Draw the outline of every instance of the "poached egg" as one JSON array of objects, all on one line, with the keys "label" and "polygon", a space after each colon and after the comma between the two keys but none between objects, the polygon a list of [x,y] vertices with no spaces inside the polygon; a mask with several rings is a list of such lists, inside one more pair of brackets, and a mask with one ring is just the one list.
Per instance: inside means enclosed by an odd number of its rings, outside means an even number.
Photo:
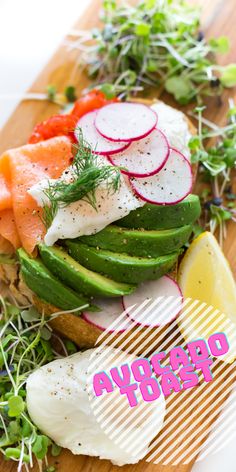
[{"label": "poached egg", "polygon": [[[126,176],[120,174],[120,185],[118,190],[114,192],[108,190],[106,183],[102,183],[95,191],[95,197],[97,210],[84,200],[80,200],[72,203],[66,206],[60,206],[54,218],[52,223],[45,236],[44,241],[46,245],[51,246],[59,239],[75,238],[80,236],[93,234],[99,232],[111,223],[122,218],[134,210],[146,204],[134,195]],[[31,187],[28,193],[35,199],[40,207],[49,202],[45,195],[45,191],[50,183],[51,185],[56,181],[52,179],[49,180],[45,179]],[[62,175],[60,179],[67,180],[71,177],[74,168],[70,167]],[[110,165],[106,158],[98,156],[97,161],[98,166]]]},{"label": "poached egg", "polygon": [[[40,368],[30,375],[27,381],[27,405],[29,413],[34,423],[59,446],[70,449],[75,454],[84,454],[110,460],[115,464],[120,466],[131,463],[136,463],[147,454],[149,445],[152,440],[162,428],[165,414],[165,400],[162,393],[156,402],[145,403],[140,395],[138,407],[130,408],[127,398],[119,393],[118,388],[103,397],[96,397],[91,392],[92,380],[90,367],[95,357],[96,371],[108,370],[108,358],[115,360],[121,351],[113,348],[109,348],[109,355],[100,348],[95,348],[86,351],[77,353],[69,357],[54,361]],[[106,430],[96,414],[97,400],[104,413],[110,404],[115,405],[114,410],[118,415],[118,396],[125,415],[121,434],[125,433],[126,427],[129,435],[134,434],[138,440],[136,448],[131,452],[120,442],[114,439]],[[130,360],[130,356],[122,352],[122,364]],[[137,423],[137,408],[140,408],[140,419]],[[108,398],[109,403],[99,401],[103,398]],[[109,413],[110,426],[112,426],[112,414]],[[130,421],[126,424],[127,417]],[[118,418],[120,422],[121,413]]]}]

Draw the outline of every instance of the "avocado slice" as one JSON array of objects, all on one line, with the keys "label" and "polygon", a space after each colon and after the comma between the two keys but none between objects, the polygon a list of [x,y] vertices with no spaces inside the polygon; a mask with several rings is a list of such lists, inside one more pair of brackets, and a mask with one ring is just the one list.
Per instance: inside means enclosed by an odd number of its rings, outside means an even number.
[{"label": "avocado slice", "polygon": [[135,285],[119,283],[93,271],[87,269],[78,263],[63,250],[58,247],[49,247],[42,244],[39,247],[40,255],[44,264],[56,277],[76,291],[80,291],[86,295],[93,296],[116,297],[132,293],[135,289]]},{"label": "avocado slice", "polygon": [[69,254],[76,260],[89,269],[94,270],[112,278],[120,282],[133,283],[139,283],[144,281],[157,279],[169,271],[173,266],[177,260],[179,254],[176,252],[156,258],[148,258],[134,257],[124,254],[115,253],[110,251],[95,249],[97,248],[90,247],[78,241],[67,240],[66,244],[69,250]]},{"label": "avocado slice", "polygon": [[118,226],[135,229],[142,228],[148,230],[158,230],[176,228],[190,224],[197,220],[201,213],[201,207],[199,197],[196,195],[190,194],[182,201],[174,205],[162,205],[146,204],[142,207],[132,211],[128,215],[117,222]]},{"label": "avocado slice", "polygon": [[86,304],[90,305],[89,310],[97,310],[96,306],[91,306],[90,302],[85,298],[79,295],[69,288],[67,287],[54,277],[39,259],[32,259],[23,249],[19,249],[18,253],[21,265],[21,271],[23,279],[28,287],[40,298],[46,302],[50,303],[61,309],[66,310],[75,309]]},{"label": "avocado slice", "polygon": [[180,249],[188,240],[192,231],[191,226],[187,225],[180,228],[165,230],[153,230],[149,231],[143,230],[136,230],[121,228],[114,225],[108,226],[98,233],[89,236],[85,236],[75,239],[90,246],[120,253],[125,253],[132,256],[145,257],[156,257],[171,253]]}]

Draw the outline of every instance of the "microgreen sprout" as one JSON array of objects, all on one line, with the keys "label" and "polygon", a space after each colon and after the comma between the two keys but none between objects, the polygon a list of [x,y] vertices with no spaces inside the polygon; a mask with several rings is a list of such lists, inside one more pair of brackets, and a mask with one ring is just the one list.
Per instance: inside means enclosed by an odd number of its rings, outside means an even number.
[{"label": "microgreen sprout", "polygon": [[[18,462],[18,472],[25,466],[26,471],[37,461],[41,464],[43,459],[47,465],[47,453],[49,449],[54,457],[60,453],[60,448],[57,446],[35,426],[28,415],[26,400],[26,381],[31,372],[43,365],[53,360],[77,351],[75,345],[70,341],[66,343],[56,335],[53,334],[47,320],[32,306],[20,308],[13,305],[7,300],[0,297],[0,433],[0,450],[6,459],[11,459]],[[59,313],[53,315],[55,318]]]},{"label": "microgreen sprout", "polygon": [[52,84],[49,84],[46,89],[45,99],[49,100],[49,101],[58,105],[63,109],[67,109],[68,104],[71,104],[75,102],[77,98],[76,91],[75,87],[71,85],[67,86],[64,91],[64,93],[59,93],[57,90],[56,86]]},{"label": "microgreen sprout", "polygon": [[236,83],[236,64],[229,64],[224,67],[217,64],[215,55],[227,53],[230,47],[228,38],[224,36],[213,38],[207,41],[200,29],[200,13],[199,9],[179,0],[141,0],[138,4],[132,5],[126,2],[119,6],[117,0],[104,0],[101,15],[102,28],[91,31],[72,31],[69,48],[77,50],[87,68],[89,76],[94,80],[97,85],[112,83],[112,89],[114,93],[124,96],[147,90],[151,87],[158,88],[160,93],[165,90],[174,96],[177,102],[181,104],[186,104],[193,100],[201,101],[207,95],[220,95],[224,87],[233,87]]},{"label": "microgreen sprout", "polygon": [[236,108],[233,101],[229,99],[228,123],[222,127],[216,125],[203,117],[205,107],[197,107],[191,116],[197,119],[198,123],[198,131],[197,135],[192,137],[189,144],[192,156],[192,163],[197,163],[200,165],[199,174],[199,178],[204,188],[200,196],[203,204],[203,221],[206,228],[215,233],[216,229],[219,228],[219,238],[221,245],[226,235],[226,222],[230,220],[236,222],[236,196],[231,187],[231,178],[233,169],[236,167]]}]

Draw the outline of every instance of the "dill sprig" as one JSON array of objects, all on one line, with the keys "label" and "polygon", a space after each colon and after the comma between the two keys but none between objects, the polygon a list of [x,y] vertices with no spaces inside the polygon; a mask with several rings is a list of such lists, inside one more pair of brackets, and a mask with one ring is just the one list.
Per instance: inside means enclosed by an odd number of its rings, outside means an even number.
[{"label": "dill sprig", "polygon": [[48,187],[43,191],[49,203],[44,205],[43,210],[43,220],[46,227],[50,226],[59,208],[65,207],[74,202],[81,200],[85,201],[97,211],[96,200],[96,190],[101,184],[105,184],[108,193],[118,191],[120,186],[120,168],[109,165],[99,166],[97,162],[98,158],[88,143],[84,139],[81,130],[77,130],[77,135],[79,135],[79,144],[76,148],[76,152],[71,170],[69,181],[61,179],[53,183],[49,183]]},{"label": "dill sprig", "polygon": [[69,48],[77,50],[87,68],[89,76],[93,79],[96,85],[107,84],[112,84],[113,91],[124,96],[142,91],[147,91],[153,87],[158,88],[160,93],[164,90],[172,94],[179,104],[186,104],[193,100],[199,101],[206,95],[220,95],[224,87],[233,87],[236,83],[236,64],[229,64],[224,67],[217,64],[216,54],[223,54],[229,51],[229,41],[227,37],[223,36],[206,40],[200,29],[200,9],[180,0],[142,0],[134,5],[127,2],[121,2],[121,6],[116,0],[104,0],[101,15],[101,28],[83,32],[72,31]]},{"label": "dill sprig", "polygon": [[[47,465],[47,453],[49,449],[54,457],[60,453],[60,448],[41,432],[31,420],[27,410],[26,397],[26,381],[31,372],[49,362],[76,352],[76,346],[70,341],[64,341],[52,332],[43,315],[39,314],[33,306],[25,307],[19,307],[0,297],[0,450],[6,459],[12,459],[18,462],[18,471],[20,472],[24,466],[26,471],[35,461],[39,461],[39,470],[42,469],[42,459]],[[52,466],[45,470],[52,472],[56,469]]]}]

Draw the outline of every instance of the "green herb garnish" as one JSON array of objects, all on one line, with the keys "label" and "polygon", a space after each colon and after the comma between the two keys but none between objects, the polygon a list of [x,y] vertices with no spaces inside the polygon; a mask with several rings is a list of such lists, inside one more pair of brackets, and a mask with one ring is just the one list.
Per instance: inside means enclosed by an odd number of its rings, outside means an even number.
[{"label": "green herb garnish", "polygon": [[65,88],[64,93],[59,93],[56,86],[52,84],[49,84],[46,89],[46,94],[45,98],[53,103],[54,103],[58,105],[63,109],[68,106],[68,104],[74,103],[77,99],[76,90],[74,86],[70,85]]},{"label": "green herb garnish", "polygon": [[76,91],[74,86],[67,86],[65,89],[64,93],[66,98],[69,103],[73,103],[75,102],[77,98]]},{"label": "green herb garnish", "polygon": [[[189,113],[198,120],[198,134],[191,139],[189,145],[192,156],[192,163],[196,163],[200,164],[199,179],[205,187],[201,195],[200,194],[203,207],[203,212],[204,226],[214,233],[219,227],[219,237],[221,245],[226,235],[226,222],[229,220],[236,221],[236,194],[233,192],[230,184],[233,170],[236,166],[236,108],[233,101],[229,100],[228,122],[224,127],[220,127],[213,123],[203,117],[204,107],[197,107],[194,113]],[[230,205],[226,201],[230,199]],[[209,139],[211,144],[209,146]]]},{"label": "green herb garnish", "polygon": [[126,3],[119,6],[116,0],[105,0],[103,4],[103,10],[101,14],[102,27],[91,32],[80,33],[72,35],[74,49],[78,49],[80,56],[82,50],[82,60],[87,67],[89,75],[99,85],[105,83],[111,83],[115,92],[124,96],[158,86],[160,92],[164,89],[174,96],[180,104],[186,104],[193,100],[199,100],[206,95],[220,95],[224,87],[231,87],[236,85],[236,64],[232,64],[222,67],[217,64],[215,55],[227,53],[229,49],[229,40],[224,36],[207,40],[199,29],[200,25],[200,13],[199,8],[194,7],[180,0],[143,0],[134,6]]},{"label": "green herb garnish", "polygon": [[108,192],[115,192],[119,190],[121,173],[119,168],[111,165],[99,166],[97,161],[98,157],[94,153],[90,146],[84,139],[81,131],[78,130],[79,138],[79,144],[76,152],[68,181],[65,179],[60,179],[54,183],[49,183],[48,187],[43,191],[49,203],[44,205],[43,210],[43,220],[46,227],[48,228],[51,224],[57,212],[59,207],[63,208],[74,202],[81,200],[85,201],[97,211],[96,202],[96,190],[100,184],[105,184]]},{"label": "green herb garnish", "polygon": [[[28,377],[35,369],[55,359],[61,358],[69,353],[63,340],[59,339],[57,335],[53,334],[43,315],[40,315],[34,307],[19,308],[0,297],[0,450],[6,459],[12,459],[18,462],[18,471],[22,470],[23,466],[28,467],[32,466],[33,460],[39,461],[46,460],[47,453],[50,447],[52,455],[57,456],[61,449],[57,446],[34,425],[30,418],[27,410],[25,385]],[[76,346],[70,341],[70,351],[76,352]],[[58,344],[62,348],[62,352],[58,352]],[[39,462],[39,470],[43,469]],[[56,339],[61,342],[56,344]]]},{"label": "green herb garnish", "polygon": [[50,85],[50,83],[47,87],[47,96],[49,101],[55,102],[56,100],[57,94],[57,90],[55,85]]}]

